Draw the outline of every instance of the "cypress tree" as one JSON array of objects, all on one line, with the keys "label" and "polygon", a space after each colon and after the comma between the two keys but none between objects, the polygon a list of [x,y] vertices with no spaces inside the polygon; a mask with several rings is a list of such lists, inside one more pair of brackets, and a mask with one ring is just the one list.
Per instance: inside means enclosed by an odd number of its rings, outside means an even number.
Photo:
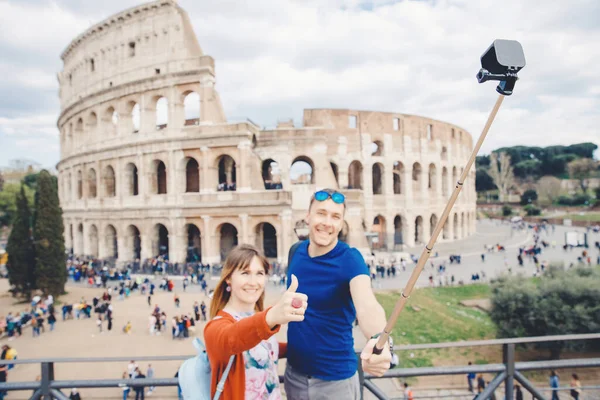
[{"label": "cypress tree", "polygon": [[22,294],[30,301],[32,291],[35,287],[35,276],[34,271],[35,263],[34,246],[31,233],[31,214],[23,186],[21,186],[20,192],[16,194],[16,199],[17,211],[10,235],[8,239],[7,248],[8,257],[7,266],[10,284],[15,286],[15,290],[12,295]]},{"label": "cypress tree", "polygon": [[52,177],[48,171],[44,170],[39,174],[35,199],[35,211],[33,232],[35,247],[35,271],[37,287],[42,290],[44,294],[51,294],[55,297],[64,293],[64,288],[67,278],[63,220],[56,187],[53,182]]}]

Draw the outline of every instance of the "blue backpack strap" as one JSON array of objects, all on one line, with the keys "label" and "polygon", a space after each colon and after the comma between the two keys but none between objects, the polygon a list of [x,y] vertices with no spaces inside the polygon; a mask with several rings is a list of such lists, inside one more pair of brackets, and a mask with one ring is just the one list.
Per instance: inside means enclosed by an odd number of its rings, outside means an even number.
[{"label": "blue backpack strap", "polygon": [[233,364],[234,358],[235,360],[235,355],[232,355],[230,358],[227,366],[217,386],[216,392],[214,398],[213,396],[213,400],[217,400],[221,397],[220,396],[224,389],[224,385],[231,368]]}]

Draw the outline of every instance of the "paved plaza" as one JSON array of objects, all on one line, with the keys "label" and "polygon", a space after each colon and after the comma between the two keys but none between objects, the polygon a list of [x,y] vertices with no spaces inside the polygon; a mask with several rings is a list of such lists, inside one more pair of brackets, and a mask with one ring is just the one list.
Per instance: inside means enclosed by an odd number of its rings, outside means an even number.
[{"label": "paved plaza", "polygon": [[[54,332],[47,332],[34,339],[29,328],[25,328],[23,337],[10,342],[5,338],[0,341],[15,347],[19,353],[19,358],[131,356],[131,358],[154,355],[193,355],[191,340],[172,340],[170,331],[160,336],[150,336],[146,328],[151,310],[145,296],[136,293],[124,301],[113,300],[114,308],[114,326],[112,332],[100,334],[93,319],[58,321]],[[518,247],[533,243],[530,231],[511,232],[510,226],[499,222],[486,220],[478,223],[477,233],[470,238],[452,243],[440,244],[433,249],[440,254],[431,259],[436,267],[443,262],[447,267],[447,274],[454,274],[457,282],[461,280],[468,282],[473,273],[484,271],[488,279],[506,271],[505,258],[513,273],[522,273],[529,276],[533,273],[533,262],[527,259],[523,268],[517,266]],[[128,365],[120,363],[84,364],[58,364],[56,368],[56,379],[119,378]],[[183,293],[179,279],[176,283],[176,291],[181,297],[181,308],[175,308],[172,293],[157,290],[151,301],[166,311],[169,321],[174,314],[191,313],[194,301],[204,301],[209,305],[209,299],[202,294],[198,286],[191,286]],[[539,261],[575,263],[582,249],[565,252],[562,248],[565,231],[583,228],[567,228],[558,225],[553,233],[542,234],[542,239],[557,246],[543,251]],[[67,287],[68,294],[60,300],[65,303],[78,302],[83,296],[89,303],[94,296],[100,296],[104,290],[69,283]],[[377,279],[375,283],[377,290],[391,290],[402,289],[414,265],[410,263],[406,272],[400,271],[395,278]],[[40,373],[38,365],[20,365],[9,372],[9,381],[34,380]],[[14,312],[27,309],[27,304],[15,305],[7,292],[8,284],[6,280],[0,280],[0,307],[3,315],[10,310]],[[120,388],[108,389],[80,390],[84,398],[119,398],[121,394]],[[157,377],[172,377],[177,370],[179,362],[153,363]],[[484,245],[502,244],[507,251],[499,253],[486,253],[486,261],[482,263],[480,256],[484,250]],[[397,384],[390,380],[380,381],[376,384],[393,396],[399,396]],[[267,292],[267,304],[272,304],[284,288],[270,283]],[[157,388],[152,398],[175,398],[175,388]],[[600,240],[600,235],[592,233],[588,236],[592,258],[596,259],[598,252],[593,248],[594,242]],[[428,276],[432,271],[429,265],[418,281],[419,286],[428,286]],[[449,264],[448,259],[449,254],[461,254],[462,264]],[[27,399],[30,392],[11,393],[8,399]],[[122,328],[128,320],[134,326],[131,335],[122,334]],[[356,347],[361,348],[365,340],[357,329],[355,333]],[[196,329],[196,334],[201,337],[204,324],[200,323]],[[285,341],[286,332],[283,328],[277,337]],[[420,254],[421,247],[408,251],[416,255]],[[148,363],[140,363],[140,367],[145,371]],[[279,367],[283,373],[285,362],[281,362]],[[456,377],[456,382],[462,382],[462,377]],[[433,280],[438,284],[438,277]]]}]

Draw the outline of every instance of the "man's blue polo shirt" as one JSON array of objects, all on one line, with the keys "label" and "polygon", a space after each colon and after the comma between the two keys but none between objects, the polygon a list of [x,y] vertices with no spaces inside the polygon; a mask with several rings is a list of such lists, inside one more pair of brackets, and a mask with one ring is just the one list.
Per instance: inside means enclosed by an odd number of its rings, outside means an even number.
[{"label": "man's blue polo shirt", "polygon": [[357,370],[357,357],[354,351],[353,324],[356,319],[356,311],[351,297],[349,283],[355,277],[363,274],[369,276],[369,271],[363,258],[359,251],[340,241],[331,251],[326,254],[312,258],[308,255],[308,240],[300,244],[295,253],[288,269],[288,287],[293,273],[299,281],[297,292],[308,295],[308,305],[304,321],[288,323],[288,335],[287,361],[296,370],[304,374],[323,380],[340,380],[352,377]]}]

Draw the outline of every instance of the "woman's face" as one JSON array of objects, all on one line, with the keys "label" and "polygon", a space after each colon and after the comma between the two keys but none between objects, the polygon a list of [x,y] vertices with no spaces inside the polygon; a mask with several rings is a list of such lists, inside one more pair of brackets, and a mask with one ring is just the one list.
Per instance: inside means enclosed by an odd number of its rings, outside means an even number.
[{"label": "woman's face", "polygon": [[237,302],[247,305],[254,305],[263,293],[266,280],[266,274],[263,266],[259,259],[255,255],[247,268],[235,270],[227,281],[231,288],[231,297]]}]

